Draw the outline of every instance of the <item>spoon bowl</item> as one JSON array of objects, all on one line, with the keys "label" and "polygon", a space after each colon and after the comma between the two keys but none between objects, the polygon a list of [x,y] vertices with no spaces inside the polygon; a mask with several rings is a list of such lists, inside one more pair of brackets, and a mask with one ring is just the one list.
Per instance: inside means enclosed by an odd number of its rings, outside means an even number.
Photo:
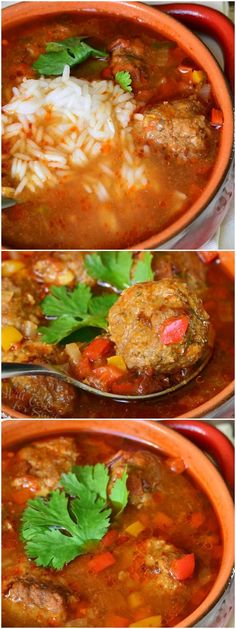
[{"label": "spoon bowl", "polygon": [[210,360],[212,353],[212,349],[207,348],[203,357],[196,365],[192,372],[180,381],[172,386],[162,390],[142,395],[125,395],[107,392],[100,390],[70,376],[57,367],[26,363],[13,363],[3,362],[1,374],[2,379],[28,375],[40,375],[56,377],[88,393],[122,402],[126,402],[150,399],[166,395],[171,393],[181,388],[198,376]]}]

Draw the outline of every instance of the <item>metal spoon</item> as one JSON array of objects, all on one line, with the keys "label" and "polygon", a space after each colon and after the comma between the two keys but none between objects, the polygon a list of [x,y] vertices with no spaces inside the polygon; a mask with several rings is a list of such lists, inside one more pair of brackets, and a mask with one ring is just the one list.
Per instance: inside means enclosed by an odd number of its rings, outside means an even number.
[{"label": "metal spoon", "polygon": [[16,205],[17,201],[15,199],[7,198],[3,196],[1,198],[1,206],[2,210],[5,209],[7,209],[15,205]]},{"label": "metal spoon", "polygon": [[204,357],[202,358],[201,363],[197,363],[196,367],[192,373],[187,376],[180,382],[170,387],[163,390],[144,395],[126,395],[111,393],[94,388],[83,382],[72,377],[61,371],[58,367],[50,366],[51,367],[36,364],[22,363],[11,363],[3,362],[1,376],[3,379],[27,375],[40,375],[56,377],[88,393],[123,402],[138,400],[140,401],[158,397],[171,393],[181,388],[198,376],[209,361],[212,354],[212,349],[208,348],[205,353]]},{"label": "metal spoon", "polygon": [[17,199],[13,198],[14,193],[14,189],[13,188],[4,186],[5,187],[2,187],[1,206],[2,209],[7,209],[13,206],[17,203]]}]

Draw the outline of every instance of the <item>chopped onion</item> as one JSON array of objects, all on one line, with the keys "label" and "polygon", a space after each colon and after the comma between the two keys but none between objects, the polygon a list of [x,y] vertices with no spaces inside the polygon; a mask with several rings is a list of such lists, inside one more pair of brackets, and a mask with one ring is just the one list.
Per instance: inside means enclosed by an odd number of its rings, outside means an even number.
[{"label": "chopped onion", "polygon": [[199,91],[199,95],[202,99],[207,101],[209,98],[211,94],[211,85],[209,83],[205,83],[200,89]]}]

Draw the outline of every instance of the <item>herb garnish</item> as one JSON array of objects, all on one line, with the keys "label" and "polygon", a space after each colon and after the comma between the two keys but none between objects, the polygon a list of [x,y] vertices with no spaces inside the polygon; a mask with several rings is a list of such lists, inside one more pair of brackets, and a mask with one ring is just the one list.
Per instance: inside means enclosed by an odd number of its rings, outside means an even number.
[{"label": "herb garnish", "polygon": [[134,260],[131,252],[125,251],[116,252],[108,251],[107,252],[86,254],[84,263],[87,271],[93,278],[117,288],[117,289],[122,290],[138,282],[151,281],[155,277],[151,267],[153,256],[151,252],[145,252],[139,260],[134,264],[133,273],[132,270]]},{"label": "herb garnish", "polygon": [[120,71],[115,74],[115,81],[120,85],[123,90],[128,92],[131,93],[132,91],[132,78],[129,72],[127,71]]},{"label": "herb garnish", "polygon": [[48,75],[62,75],[65,65],[72,67],[85,61],[91,56],[96,58],[107,57],[107,53],[102,50],[97,50],[84,41],[85,37],[73,37],[57,42],[50,42],[46,44],[46,53],[40,55],[33,65],[33,68],[37,70],[39,74]]},{"label": "herb garnish", "polygon": [[50,295],[47,295],[41,303],[41,307],[44,314],[48,317],[56,317],[47,327],[43,326],[38,329],[42,336],[42,341],[46,343],[58,343],[74,332],[83,329],[94,328],[94,338],[98,333],[98,328],[107,330],[107,317],[109,310],[117,299],[117,295],[105,293],[99,296],[93,296],[90,287],[85,284],[80,283],[74,290],[70,291],[63,286],[62,287],[52,286]]},{"label": "herb garnish", "polygon": [[29,500],[22,516],[21,537],[24,544],[27,556],[35,561],[36,565],[46,567],[51,567],[58,570],[78,556],[89,552],[94,543],[101,540],[109,528],[112,508],[116,516],[126,507],[128,500],[128,493],[126,485],[127,475],[125,470],[122,477],[116,480],[108,497],[109,469],[103,464],[97,464],[93,466],[75,466],[70,473],[61,475],[60,485],[64,488],[53,490],[47,499],[39,496],[33,499]]}]

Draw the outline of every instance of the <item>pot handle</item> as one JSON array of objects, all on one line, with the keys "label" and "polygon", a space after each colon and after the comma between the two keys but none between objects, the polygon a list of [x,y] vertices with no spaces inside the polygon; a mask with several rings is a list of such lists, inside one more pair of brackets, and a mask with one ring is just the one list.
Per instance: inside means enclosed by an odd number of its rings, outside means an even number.
[{"label": "pot handle", "polygon": [[210,34],[219,44],[222,50],[224,58],[224,71],[233,92],[234,84],[234,27],[232,22],[227,17],[217,10],[206,6],[188,3],[173,3],[166,5],[158,5],[158,9],[161,9],[162,11],[175,18],[188,27]]},{"label": "pot handle", "polygon": [[233,492],[234,488],[234,448],[231,442],[223,433],[213,426],[205,422],[195,420],[195,421],[190,420],[165,420],[165,424],[181,433],[184,436],[188,438],[199,447],[204,450],[215,459],[216,462],[226,483]]}]

